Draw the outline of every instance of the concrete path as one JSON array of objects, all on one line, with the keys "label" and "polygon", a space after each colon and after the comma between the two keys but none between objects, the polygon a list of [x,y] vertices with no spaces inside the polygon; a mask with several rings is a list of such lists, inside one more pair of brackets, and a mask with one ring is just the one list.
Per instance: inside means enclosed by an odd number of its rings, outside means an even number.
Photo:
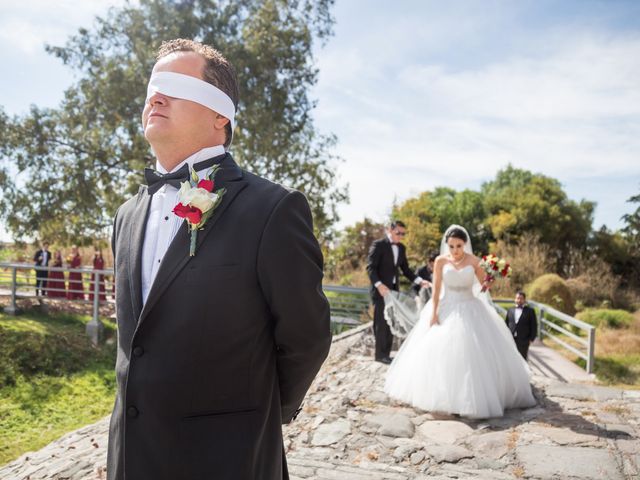
[{"label": "concrete path", "polygon": [[545,345],[540,342],[536,342],[530,346],[528,361],[534,375],[565,382],[588,383],[593,383],[595,380],[595,375],[587,373],[585,370],[569,360],[560,353]]},{"label": "concrete path", "polygon": [[[509,410],[503,417],[479,421],[424,412],[390,400],[382,390],[387,366],[371,361],[373,340],[367,327],[348,332],[334,341],[330,356],[308,394],[303,411],[294,423],[284,427],[284,437],[292,480],[339,480],[500,479],[622,480],[638,478],[640,461],[640,392],[565,382],[535,374],[532,380],[538,405],[527,410]],[[99,422],[69,434],[39,451],[27,454],[0,469],[0,478],[4,480],[96,480],[106,478],[104,469],[108,422],[106,418]]]}]

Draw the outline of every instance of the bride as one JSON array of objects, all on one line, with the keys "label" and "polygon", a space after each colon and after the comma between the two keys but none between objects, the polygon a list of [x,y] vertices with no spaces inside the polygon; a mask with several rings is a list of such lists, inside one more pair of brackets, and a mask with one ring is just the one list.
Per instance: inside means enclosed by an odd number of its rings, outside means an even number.
[{"label": "bride", "polygon": [[427,411],[451,413],[473,418],[487,418],[501,416],[506,408],[532,406],[536,403],[530,387],[528,366],[519,354],[504,322],[493,308],[487,296],[479,292],[485,273],[478,267],[479,259],[473,255],[468,233],[462,226],[453,225],[447,229],[441,244],[441,254],[434,264],[434,289],[432,298],[422,310],[419,320],[404,342],[389,369],[384,389],[389,396]]}]

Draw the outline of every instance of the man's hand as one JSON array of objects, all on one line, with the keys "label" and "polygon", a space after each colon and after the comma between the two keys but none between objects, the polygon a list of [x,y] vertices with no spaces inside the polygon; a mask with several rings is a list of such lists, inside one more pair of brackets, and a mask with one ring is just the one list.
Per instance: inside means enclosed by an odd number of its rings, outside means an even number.
[{"label": "man's hand", "polygon": [[390,291],[388,287],[386,285],[382,284],[380,284],[377,288],[378,292],[382,297],[386,296],[389,292]]},{"label": "man's hand", "polygon": [[427,281],[428,280],[423,280],[420,284],[421,287],[424,288],[431,288],[432,286],[431,282]]}]

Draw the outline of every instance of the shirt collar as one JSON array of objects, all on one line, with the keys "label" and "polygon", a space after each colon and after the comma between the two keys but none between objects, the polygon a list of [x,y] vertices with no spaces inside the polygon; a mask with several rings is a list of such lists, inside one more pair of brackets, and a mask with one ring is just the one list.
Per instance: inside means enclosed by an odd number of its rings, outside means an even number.
[{"label": "shirt collar", "polygon": [[164,168],[159,161],[156,161],[156,170],[163,174],[170,173],[176,171],[180,168],[186,163],[191,167],[196,163],[213,157],[221,155],[225,153],[225,149],[221,144],[216,146],[204,148],[188,157],[183,161],[174,167],[174,168],[171,172],[167,172]]}]

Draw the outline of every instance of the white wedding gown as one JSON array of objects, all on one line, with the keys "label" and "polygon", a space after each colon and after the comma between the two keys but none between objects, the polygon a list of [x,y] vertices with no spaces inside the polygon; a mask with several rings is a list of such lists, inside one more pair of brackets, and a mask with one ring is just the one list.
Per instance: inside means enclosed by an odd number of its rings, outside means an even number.
[{"label": "white wedding gown", "polygon": [[530,387],[528,366],[518,352],[505,323],[489,303],[475,295],[473,291],[475,275],[474,268],[469,265],[458,270],[452,264],[445,264],[443,271],[443,282],[444,294],[439,304],[439,324],[429,327],[432,314],[431,300],[423,309],[418,322],[404,342],[389,369],[384,389],[389,396],[427,411],[453,413],[472,418],[487,418],[501,416],[506,408],[519,407],[530,407],[536,404]]}]

